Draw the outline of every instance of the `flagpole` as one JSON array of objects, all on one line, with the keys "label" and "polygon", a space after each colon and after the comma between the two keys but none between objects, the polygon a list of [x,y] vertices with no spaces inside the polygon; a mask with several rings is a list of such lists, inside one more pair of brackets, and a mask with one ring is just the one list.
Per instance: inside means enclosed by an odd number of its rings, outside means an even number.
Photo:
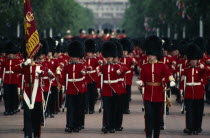
[{"label": "flagpole", "polygon": [[32,95],[32,80],[31,75],[32,77],[31,72],[31,65],[28,66],[29,71],[29,75],[28,73],[29,78],[29,82],[30,94],[30,104],[32,104],[32,97],[31,99]]}]

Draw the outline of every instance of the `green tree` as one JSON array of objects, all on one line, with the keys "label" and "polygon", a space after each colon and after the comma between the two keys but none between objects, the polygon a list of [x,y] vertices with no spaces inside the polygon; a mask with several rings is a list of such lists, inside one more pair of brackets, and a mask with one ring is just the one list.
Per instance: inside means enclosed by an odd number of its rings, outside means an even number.
[{"label": "green tree", "polygon": [[[80,28],[84,28],[85,29],[91,27],[94,22],[93,13],[88,9],[83,7],[73,0],[46,0],[42,1],[34,0],[29,0],[31,1],[31,5],[34,13],[37,26],[40,36],[43,36],[44,29],[48,32],[51,27],[53,29],[53,33],[54,35],[61,34],[65,34],[66,30],[70,29],[72,33],[72,35],[77,35]],[[17,24],[19,23],[21,27],[21,33],[22,37],[24,35],[23,24],[23,0],[1,0],[0,9],[0,16],[1,20],[0,25],[0,35],[5,35],[9,37],[14,37],[16,36]]]}]

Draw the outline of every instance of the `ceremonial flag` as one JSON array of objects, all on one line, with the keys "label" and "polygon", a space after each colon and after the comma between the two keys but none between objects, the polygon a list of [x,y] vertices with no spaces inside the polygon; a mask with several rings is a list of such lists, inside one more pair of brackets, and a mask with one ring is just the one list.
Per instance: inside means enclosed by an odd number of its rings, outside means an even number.
[{"label": "ceremonial flag", "polygon": [[35,21],[33,12],[31,8],[30,1],[31,0],[24,0],[24,26],[25,32],[26,48],[26,53],[27,51],[28,58],[32,58],[36,53],[39,50],[40,46],[40,41],[38,31],[37,32]]}]

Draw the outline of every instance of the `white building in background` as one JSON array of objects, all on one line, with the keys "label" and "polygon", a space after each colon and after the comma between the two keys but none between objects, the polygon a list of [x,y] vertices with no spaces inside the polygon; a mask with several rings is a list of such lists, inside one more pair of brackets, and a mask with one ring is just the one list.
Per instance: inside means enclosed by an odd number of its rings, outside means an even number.
[{"label": "white building in background", "polygon": [[100,30],[106,28],[112,29],[116,29],[120,28],[122,21],[124,15],[125,9],[129,7],[129,3],[128,0],[75,0],[79,3],[84,7],[91,9],[93,11],[95,19],[95,28]]}]

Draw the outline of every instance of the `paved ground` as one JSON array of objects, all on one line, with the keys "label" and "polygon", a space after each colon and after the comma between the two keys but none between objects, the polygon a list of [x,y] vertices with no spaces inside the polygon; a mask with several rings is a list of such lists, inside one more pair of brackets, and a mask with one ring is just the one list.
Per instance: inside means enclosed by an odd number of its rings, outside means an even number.
[{"label": "paved ground", "polygon": [[[145,137],[144,130],[144,112],[141,111],[142,105],[142,100],[141,96],[137,90],[135,83],[132,88],[132,99],[130,107],[131,114],[127,115],[124,115],[124,119],[123,124],[124,130],[121,132],[117,132],[114,134],[105,134],[101,133],[102,121],[102,113],[98,113],[98,103],[96,106],[96,113],[92,115],[86,115],[85,129],[78,133],[74,133],[68,134],[64,132],[66,116],[63,112],[56,115],[54,119],[47,118],[47,123],[45,128],[42,128],[42,138],[65,138],[69,137],[78,138],[103,138],[107,137],[118,138],[141,138]],[[203,122],[203,131],[200,135],[196,136],[190,136],[183,134],[183,130],[185,127],[185,116],[180,113],[181,106],[174,102],[174,104],[171,108],[170,115],[167,116],[167,127],[165,131],[161,131],[161,138],[185,138],[189,137],[198,138],[210,138],[210,106],[205,104],[205,114]],[[23,114],[22,116],[23,111],[13,116],[3,116],[4,108],[2,101],[0,104],[0,138],[23,138],[23,134],[22,130],[23,126]],[[133,78],[136,80],[136,77]]]}]

